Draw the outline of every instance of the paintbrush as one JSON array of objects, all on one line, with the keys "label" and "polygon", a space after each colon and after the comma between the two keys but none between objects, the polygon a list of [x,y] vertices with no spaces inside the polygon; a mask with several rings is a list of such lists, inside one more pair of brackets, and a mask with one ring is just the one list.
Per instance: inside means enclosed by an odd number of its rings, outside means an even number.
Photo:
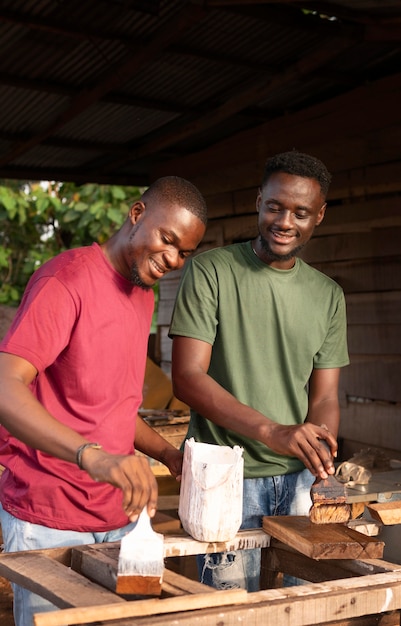
[{"label": "paintbrush", "polygon": [[134,528],[122,538],[118,562],[116,592],[121,594],[128,595],[157,596],[161,594],[161,587],[164,568],[164,539],[163,535],[154,531],[151,525],[146,506],[142,511]]},{"label": "paintbrush", "polygon": [[[351,514],[351,509],[350,505],[346,503],[347,494],[345,485],[337,480],[334,475],[330,475],[325,479],[317,477],[312,485],[310,493],[312,501],[312,507],[310,508],[309,515],[310,521],[317,524],[334,523],[344,523],[348,522]],[[328,444],[324,439],[319,441],[330,451]]]}]

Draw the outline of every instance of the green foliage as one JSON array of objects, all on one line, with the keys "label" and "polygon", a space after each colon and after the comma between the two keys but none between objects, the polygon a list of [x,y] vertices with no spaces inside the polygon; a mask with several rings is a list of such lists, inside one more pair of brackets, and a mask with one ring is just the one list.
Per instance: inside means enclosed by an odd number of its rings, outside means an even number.
[{"label": "green foliage", "polygon": [[41,183],[6,181],[0,181],[0,304],[18,305],[29,277],[43,263],[63,250],[84,245],[89,245],[95,241],[102,243],[110,237],[123,223],[133,202],[140,197],[143,190],[136,187],[123,187],[88,184],[79,187],[72,183]]}]

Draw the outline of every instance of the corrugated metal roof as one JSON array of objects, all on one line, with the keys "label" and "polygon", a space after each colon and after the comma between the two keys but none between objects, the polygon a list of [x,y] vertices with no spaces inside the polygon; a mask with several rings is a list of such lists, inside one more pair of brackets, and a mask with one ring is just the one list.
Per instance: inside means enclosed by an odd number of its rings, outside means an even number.
[{"label": "corrugated metal roof", "polygon": [[180,0],[73,0],[55,2],[51,0],[3,0],[0,9],[0,176],[4,178],[47,178],[64,180],[110,182],[142,185],[150,182],[151,170],[171,158],[189,155],[243,130],[348,92],[366,82],[399,73],[401,65],[401,3],[394,1],[273,2],[229,0],[190,1]]}]

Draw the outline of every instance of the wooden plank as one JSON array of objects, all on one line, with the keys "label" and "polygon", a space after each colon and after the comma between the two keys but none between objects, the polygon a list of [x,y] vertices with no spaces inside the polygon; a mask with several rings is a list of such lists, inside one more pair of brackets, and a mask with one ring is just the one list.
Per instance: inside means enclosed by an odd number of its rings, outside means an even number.
[{"label": "wooden plank", "polygon": [[196,594],[207,593],[214,593],[216,589],[199,582],[191,579],[174,571],[167,569],[165,569],[163,577],[162,590],[164,594],[177,596],[180,595]]},{"label": "wooden plank", "polygon": [[92,582],[80,574],[71,570],[63,564],[49,557],[33,551],[0,554],[0,574],[9,580],[39,595],[52,603],[56,606],[62,608],[82,606],[91,606],[101,604],[125,602],[123,599]]},{"label": "wooden plank", "polygon": [[379,558],[383,556],[384,543],[373,538],[356,532],[341,524],[328,524],[322,525],[314,524],[305,516],[264,516],[263,521],[263,529],[272,536],[312,559],[356,559]]},{"label": "wooden plank", "polygon": [[313,264],[314,267],[332,278],[341,285],[345,293],[374,292],[401,290],[401,256],[381,257],[380,261],[369,258],[351,261],[346,261],[322,263]]},{"label": "wooden plank", "polygon": [[71,569],[83,576],[97,583],[106,589],[115,592],[116,588],[119,551],[120,543],[97,544],[72,547],[71,562]]},{"label": "wooden plank", "polygon": [[154,531],[163,534],[175,534],[180,531],[181,527],[181,523],[179,519],[177,513],[177,517],[158,511],[157,511],[152,521],[152,527]]},{"label": "wooden plank", "polygon": [[[381,533],[382,525],[376,521],[375,521],[361,517],[355,517],[350,520],[347,523],[348,528],[355,530],[360,533],[370,536],[377,536]],[[366,502],[357,502],[352,504],[352,510],[357,515],[363,515],[365,510]]]},{"label": "wooden plank", "polygon": [[230,605],[247,603],[248,593],[242,589],[217,591],[213,594],[206,593],[177,598],[141,600],[131,602],[127,602],[123,605],[107,605],[74,609],[37,614],[34,619],[35,626],[59,626],[81,624],[89,624],[95,622],[142,616],[151,616],[184,611],[192,611],[217,606],[224,607]]},{"label": "wooden plank", "polygon": [[[233,626],[243,621],[249,626],[258,626],[262,623],[266,626],[275,626],[291,622],[291,626],[310,626],[326,624],[345,625],[345,620],[401,609],[401,572],[390,569],[384,574],[367,575],[360,578],[335,581],[335,584],[325,583],[318,586],[309,585],[281,590],[270,590],[248,595],[246,607],[237,603],[227,608],[218,603],[215,608],[206,608],[199,611],[188,610],[178,613],[152,616],[152,626],[215,626],[224,621],[225,626]],[[135,625],[140,626],[149,624],[148,616],[135,618]],[[118,619],[119,626],[132,626],[132,620]],[[365,626],[379,623],[378,619],[374,622],[362,621]],[[6,557],[14,556],[16,554],[0,556],[0,563]],[[371,561],[373,570],[377,571],[375,561]],[[109,622],[101,620],[103,625]],[[209,598],[215,597],[210,593]],[[342,621],[337,620],[341,615]]]},{"label": "wooden plank", "polygon": [[317,235],[314,236],[302,252],[302,258],[308,263],[338,261],[376,257],[396,256],[400,254],[401,250],[400,244],[401,236],[401,227],[394,226],[391,228],[377,228],[367,232],[337,234],[330,236],[320,236],[320,230],[315,231]]},{"label": "wooden plank", "polygon": [[268,547],[270,542],[269,536],[261,529],[240,530],[233,540],[224,542],[204,542],[198,541],[186,534],[174,537],[165,537],[164,545],[166,557],[173,556],[185,556],[208,553],[212,553],[247,549]]},{"label": "wooden plank", "polygon": [[178,510],[179,500],[179,494],[167,494],[163,495],[158,495],[158,511],[174,510]]},{"label": "wooden plank", "polygon": [[[262,529],[240,530],[232,540],[223,542],[206,542],[198,541],[183,531],[179,534],[175,535],[169,535],[164,537],[164,558],[182,556],[186,556],[209,553],[268,547],[270,539]],[[87,546],[77,546],[72,548],[72,560],[78,553],[97,552],[101,552],[105,558],[111,559],[117,562],[119,551],[119,542],[111,542],[113,543],[94,544]]]},{"label": "wooden plank", "polygon": [[[71,555],[71,568],[93,581],[112,591],[116,590],[117,571],[119,552],[119,542],[113,543],[97,544],[73,547]],[[178,535],[165,535],[164,540],[164,558],[172,557],[246,549],[269,546],[270,538],[261,528],[244,531],[240,531],[232,541],[226,542],[203,542],[197,541],[185,533]],[[172,585],[173,574],[165,570],[166,582]]]},{"label": "wooden plank", "polygon": [[[116,589],[117,571],[119,551],[119,544],[111,544],[79,546],[72,549],[71,568],[75,571],[105,588],[115,593]],[[171,595],[182,595],[190,593],[196,593],[205,592],[204,585],[195,581],[193,581],[175,572],[165,569],[163,574],[162,591]]]},{"label": "wooden plank", "polygon": [[[242,623],[248,626],[321,626],[328,624],[332,626],[352,626],[357,623],[366,626],[377,626],[384,614],[393,611],[399,611],[401,607],[401,572],[387,572],[382,574],[377,574],[326,582],[318,585],[310,584],[281,589],[271,589],[249,594],[247,603],[222,607],[218,605],[198,611],[190,611],[152,616],[151,622],[152,626],[235,626]],[[149,626],[150,621],[148,616],[135,618],[135,626]],[[133,621],[128,619],[115,622],[116,626],[133,626]],[[108,622],[101,622],[102,626],[106,626]]]},{"label": "wooden plank", "polygon": [[381,522],[386,525],[401,524],[401,500],[395,500],[390,502],[376,503],[372,503],[367,506],[368,509],[373,518]]},{"label": "wooden plank", "polygon": [[365,324],[354,325],[356,324],[348,324],[348,347],[350,354],[383,355],[397,355],[401,354],[401,324],[387,324],[383,323],[377,324]]},{"label": "wooden plank", "polygon": [[401,291],[392,291],[390,292],[356,293],[346,295],[347,311],[347,318],[348,324],[401,324]]},{"label": "wooden plank", "polygon": [[[348,93],[310,107],[290,116],[283,116],[254,129],[244,131],[188,158],[174,160],[169,163],[176,173],[189,179],[207,195],[238,189],[240,180],[242,188],[259,185],[264,162],[268,155],[288,149],[283,138],[291,136],[292,145],[301,146],[303,151],[322,156],[330,171],[334,173],[330,197],[337,198],[352,188],[349,169],[361,168],[361,178],[365,184],[360,195],[375,181],[370,164],[366,163],[367,142],[371,141],[376,147],[378,139],[376,131],[378,119],[382,125],[384,115],[388,128],[385,135],[388,145],[382,160],[387,167],[398,158],[397,143],[393,141],[394,132],[399,127],[400,113],[397,99],[400,88],[400,74],[360,87]],[[324,138],[328,127],[333,139],[328,146]],[[387,178],[387,190],[391,181],[400,182],[400,175]],[[344,171],[344,181],[338,176]],[[153,173],[154,178],[158,176],[157,169]],[[389,155],[389,148],[393,154],[393,159]],[[241,171],[238,177],[238,168],[241,164]],[[349,130],[347,135],[344,123]]]},{"label": "wooden plank", "polygon": [[365,559],[361,560],[357,559],[353,560],[347,559],[325,559],[319,560],[313,559],[293,549],[272,537],[270,548],[266,549],[265,553],[267,557],[265,564],[266,567],[275,572],[280,572],[311,582],[318,583],[326,581],[358,576],[362,576],[391,571],[396,571],[401,572],[401,564],[395,564],[379,559]]},{"label": "wooden plank", "polygon": [[[316,239],[324,239],[329,235],[338,235],[342,236],[346,233],[357,233],[361,238],[372,229],[390,228],[401,225],[401,217],[399,209],[399,197],[387,196],[383,198],[373,199],[365,198],[359,201],[349,201],[342,204],[330,203],[323,222],[316,230],[311,241],[301,254],[302,258],[308,259],[309,248]],[[222,205],[216,213],[208,210],[209,216],[209,228],[219,228],[222,233],[222,243],[229,243],[235,240],[243,240],[257,236],[257,218],[255,210],[255,201],[258,189],[256,185],[253,189],[239,190],[233,192],[234,197],[247,193],[245,201],[248,206],[242,208],[236,215],[231,212],[231,205]],[[399,169],[399,175],[401,180],[401,163]]]},{"label": "wooden plank", "polygon": [[174,299],[174,297],[180,281],[182,270],[178,270],[171,274],[168,274],[160,279],[159,283],[159,299],[163,300],[166,299]]},{"label": "wooden plank", "polygon": [[363,356],[350,354],[351,364],[341,370],[339,389],[348,397],[356,397],[387,402],[401,402],[401,387],[399,383],[401,379],[401,357],[397,355],[383,356]]},{"label": "wooden plank", "polygon": [[349,401],[346,405],[341,408],[341,418],[339,430],[339,437],[343,439],[355,440],[368,447],[378,447],[401,451],[401,438],[394,437],[394,433],[399,432],[401,424],[401,418],[400,407],[393,403],[376,401],[364,402]]},{"label": "wooden plank", "polygon": [[[311,245],[315,237],[325,237],[332,234],[359,233],[362,238],[369,230],[383,228],[388,226],[400,224],[399,196],[387,196],[380,198],[374,198],[372,199],[367,196],[353,200],[349,200],[339,204],[336,201],[330,202],[323,221],[316,230],[313,238],[310,243]],[[364,174],[361,170],[345,174],[359,178],[352,184],[362,185]],[[401,162],[398,166],[401,175]],[[335,177],[340,179],[341,175]],[[309,248],[309,243],[305,251]]]}]

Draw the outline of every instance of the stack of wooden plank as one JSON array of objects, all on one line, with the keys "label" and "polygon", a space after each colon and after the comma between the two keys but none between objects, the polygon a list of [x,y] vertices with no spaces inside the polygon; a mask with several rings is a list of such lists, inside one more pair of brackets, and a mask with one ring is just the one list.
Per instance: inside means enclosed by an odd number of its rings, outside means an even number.
[{"label": "stack of wooden plank", "polygon": [[[316,544],[311,558],[261,530],[240,531],[233,541],[224,543],[207,543],[196,541],[184,533],[165,537],[166,570],[163,580],[163,593],[160,599],[136,600],[115,595],[115,589],[119,544],[105,544],[0,555],[0,574],[28,588],[54,603],[61,610],[35,615],[35,626],[56,626],[80,624],[134,626],[213,626],[245,623],[249,626],[314,626],[328,624],[335,626],[377,626],[395,626],[400,624],[401,596],[401,565],[390,564],[375,557],[381,553],[381,541],[346,530],[336,529],[335,537],[326,527],[318,530],[328,535],[317,539],[307,532],[303,521],[294,527],[287,526],[284,539],[288,543],[294,535],[303,537],[303,546]],[[263,557],[262,579],[266,569],[270,574],[281,571],[301,576],[312,582],[301,586],[265,589],[251,594],[239,589],[217,591],[168,569],[168,562],[171,557],[185,558],[189,555],[261,547]],[[359,544],[358,558],[331,558],[335,552],[333,544],[343,544],[341,556],[346,557]],[[265,518],[265,524],[270,527],[270,518]]]}]

